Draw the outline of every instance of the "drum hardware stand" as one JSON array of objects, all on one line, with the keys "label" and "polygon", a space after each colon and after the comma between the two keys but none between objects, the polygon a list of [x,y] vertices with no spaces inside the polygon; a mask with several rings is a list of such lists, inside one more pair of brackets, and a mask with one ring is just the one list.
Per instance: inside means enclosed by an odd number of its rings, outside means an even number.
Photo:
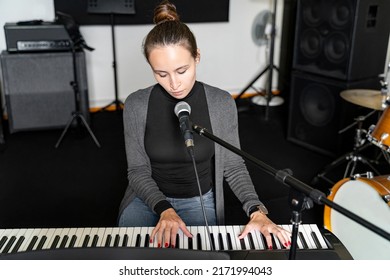
[{"label": "drum hardware stand", "polygon": [[[295,242],[297,238],[297,229],[301,219],[300,214],[300,210],[304,208],[310,208],[314,202],[320,205],[324,204],[332,208],[352,220],[390,241],[390,233],[389,233],[368,221],[355,214],[327,198],[325,194],[319,190],[313,188],[292,176],[292,172],[288,169],[282,170],[277,170],[270,166],[247,153],[235,147],[210,133],[204,128],[194,124],[193,129],[196,133],[209,139],[238,155],[251,162],[268,174],[273,175],[276,180],[287,186],[292,187],[300,196],[307,196],[306,201],[304,197],[299,199],[292,195],[292,201],[291,205],[294,211],[292,221],[296,224],[292,225],[295,229],[294,233],[296,237],[293,237]],[[293,251],[290,257],[294,257],[295,252]],[[293,246],[297,246],[292,244],[291,244]]]},{"label": "drum hardware stand", "polygon": [[[273,0],[272,22],[271,24],[272,26],[270,34],[270,41],[269,60],[269,64],[255,78],[235,97],[236,103],[238,106],[237,102],[246,91],[248,89],[252,87],[253,89],[253,84],[262,76],[268,71],[268,75],[266,91],[266,104],[265,119],[268,120],[269,114],[269,108],[271,99],[274,97],[272,92],[273,70],[279,71],[278,67],[274,65],[274,50],[275,46],[276,24],[277,0]],[[279,102],[280,104],[283,102]]]},{"label": "drum hardware stand", "polygon": [[319,178],[323,179],[332,185],[336,184],[324,175],[326,174],[347,161],[346,169],[344,173],[344,179],[348,176],[352,176],[356,168],[358,162],[368,165],[375,173],[379,175],[380,173],[371,163],[370,161],[360,154],[360,152],[367,148],[372,143],[365,143],[365,140],[362,136],[362,134],[367,132],[362,128],[362,124],[364,120],[376,112],[375,110],[364,116],[360,116],[356,118],[354,123],[339,131],[339,135],[355,125],[357,125],[356,132],[354,139],[354,143],[353,150],[343,155],[335,160],[327,166],[324,169],[321,173],[317,174],[315,178],[313,178],[312,183],[316,184]]},{"label": "drum hardware stand", "polygon": [[68,130],[72,123],[76,120],[77,127],[81,125],[80,121],[82,122],[89,133],[98,147],[100,148],[101,146],[85,119],[84,115],[80,112],[80,94],[77,79],[76,55],[75,47],[74,43],[71,43],[73,70],[74,80],[70,83],[73,89],[74,93],[76,110],[72,113],[71,117],[68,122],[60,137],[55,145],[55,148],[58,148],[61,142]]}]

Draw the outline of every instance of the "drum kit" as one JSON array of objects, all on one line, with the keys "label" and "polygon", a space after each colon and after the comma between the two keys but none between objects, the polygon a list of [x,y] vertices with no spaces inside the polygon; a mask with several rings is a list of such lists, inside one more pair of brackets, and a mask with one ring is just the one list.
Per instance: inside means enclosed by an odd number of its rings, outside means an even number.
[{"label": "drum kit", "polygon": [[[365,142],[362,136],[362,132],[366,132],[366,139],[369,145],[372,144],[379,148],[387,162],[390,163],[390,102],[388,94],[387,82],[383,81],[381,91],[360,89],[346,90],[340,93],[341,97],[348,102],[374,110],[373,112],[382,112],[382,113],[376,125],[371,125],[367,132],[361,128],[362,120],[357,120],[358,126],[354,152],[349,154],[349,158],[343,158],[349,160],[344,178],[335,184],[331,189],[327,198],[346,208],[362,218],[372,223],[390,233],[390,175],[380,175],[378,171],[362,156],[355,151],[363,149],[367,146],[361,144]],[[354,259],[385,259],[390,260],[390,241],[378,235],[372,231],[345,217],[341,214],[327,206],[324,207],[324,226],[329,230],[335,234],[349,251]],[[357,159],[369,165],[376,174],[375,177],[372,171],[362,174],[353,174]],[[348,174],[349,164],[353,162],[354,165]]]}]

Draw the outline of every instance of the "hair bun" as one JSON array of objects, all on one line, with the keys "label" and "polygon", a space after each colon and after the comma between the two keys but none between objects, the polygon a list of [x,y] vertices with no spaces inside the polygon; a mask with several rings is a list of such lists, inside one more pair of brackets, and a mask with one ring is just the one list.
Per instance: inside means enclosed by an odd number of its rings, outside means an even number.
[{"label": "hair bun", "polygon": [[175,5],[166,0],[164,0],[155,8],[154,12],[154,16],[153,20],[156,25],[160,24],[167,21],[175,21],[180,19],[176,9]]}]

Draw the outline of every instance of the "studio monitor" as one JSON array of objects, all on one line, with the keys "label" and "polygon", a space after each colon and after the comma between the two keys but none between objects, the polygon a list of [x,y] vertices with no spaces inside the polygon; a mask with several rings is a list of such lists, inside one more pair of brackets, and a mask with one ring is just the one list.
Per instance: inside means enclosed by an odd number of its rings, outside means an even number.
[{"label": "studio monitor", "polygon": [[23,130],[31,130],[48,129],[65,127],[67,123],[71,118],[73,113],[76,109],[76,97],[74,93],[74,74],[76,73],[79,94],[78,98],[80,107],[79,109],[89,123],[89,112],[87,79],[85,63],[85,56],[84,52],[76,52],[75,73],[73,65],[73,56],[71,52],[22,53],[10,53],[3,51],[1,55],[2,79],[6,105],[5,106],[8,116],[10,133]]},{"label": "studio monitor", "polygon": [[387,55],[390,25],[389,21],[390,9],[390,1],[386,0],[299,0],[297,9],[293,65],[293,69],[343,80],[358,80],[377,76],[383,73]]},{"label": "studio monitor", "polygon": [[[297,71],[294,71],[292,75],[290,103],[287,136],[288,140],[309,149],[326,155],[333,156],[352,150],[355,127],[352,126],[346,133],[339,134],[341,130],[354,123],[357,117],[367,115],[370,111],[370,109],[355,105],[341,98],[340,93],[345,90],[358,88],[365,89],[377,89],[380,87],[379,78],[375,78],[363,80],[356,82],[346,82],[320,76]],[[367,130],[370,123],[366,123]]]}]

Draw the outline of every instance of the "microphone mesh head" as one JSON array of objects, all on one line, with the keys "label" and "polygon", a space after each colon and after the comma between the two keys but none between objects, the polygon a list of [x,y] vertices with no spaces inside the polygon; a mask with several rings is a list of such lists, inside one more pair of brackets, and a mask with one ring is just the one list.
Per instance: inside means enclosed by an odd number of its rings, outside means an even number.
[{"label": "microphone mesh head", "polygon": [[191,112],[191,108],[189,104],[183,101],[181,101],[177,103],[174,109],[174,111],[177,117],[180,113],[184,112],[188,112],[189,115]]}]

